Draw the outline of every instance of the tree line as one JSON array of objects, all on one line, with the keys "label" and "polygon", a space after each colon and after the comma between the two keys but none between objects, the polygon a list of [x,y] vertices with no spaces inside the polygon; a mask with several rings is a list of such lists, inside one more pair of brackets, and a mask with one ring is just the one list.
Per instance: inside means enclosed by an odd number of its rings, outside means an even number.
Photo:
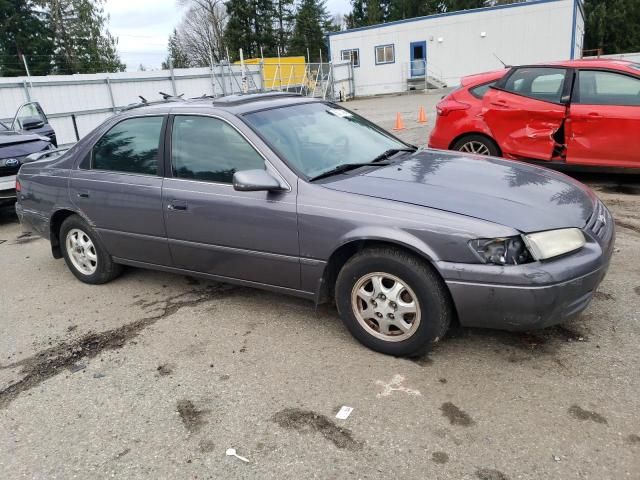
[{"label": "tree line", "polygon": [[203,66],[228,60],[234,61],[239,59],[239,50],[242,49],[245,58],[296,55],[309,56],[313,61],[317,61],[321,55],[326,59],[327,50],[326,33],[340,29],[341,18],[331,18],[326,7],[326,0],[182,0],[182,4],[187,7],[186,11],[181,21],[167,41],[169,54],[163,66],[167,67],[170,62],[177,68]]},{"label": "tree line", "polygon": [[[344,28],[354,28],[433,14],[526,1],[517,0],[351,0],[351,11],[343,17],[329,15],[325,0],[176,0],[185,7],[185,12],[168,41],[168,56],[162,67],[167,68],[171,62],[175,68],[204,66],[226,60],[237,61],[239,49],[243,50],[245,58],[282,55],[310,55],[312,61],[326,59],[327,49],[326,33]],[[122,71],[126,68],[117,54],[117,41],[106,28],[107,19],[103,6],[106,0],[0,0],[0,76],[25,76],[24,56],[32,75],[110,72]],[[585,0],[585,49],[599,49],[605,53],[640,52],[640,0]]]},{"label": "tree line", "polygon": [[121,62],[117,52],[117,39],[112,36],[106,27],[107,18],[103,8],[104,0],[0,0],[0,76],[26,76],[25,59],[31,75],[69,74],[125,71],[125,65]]}]

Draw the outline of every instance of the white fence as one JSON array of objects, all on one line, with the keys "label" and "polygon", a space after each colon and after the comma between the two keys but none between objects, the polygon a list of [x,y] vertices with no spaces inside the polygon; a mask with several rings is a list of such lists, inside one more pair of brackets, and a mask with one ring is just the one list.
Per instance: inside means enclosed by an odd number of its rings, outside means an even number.
[{"label": "white fence", "polygon": [[[101,74],[86,74],[59,76],[0,78],[0,120],[11,120],[19,105],[31,101],[39,101],[56,133],[60,145],[72,143],[83,137],[110,116],[126,105],[140,102],[142,97],[149,101],[162,99],[160,91],[170,95],[182,95],[186,98],[193,98],[205,95],[214,97],[243,92],[241,65],[220,64],[204,68],[178,69],[160,71]],[[312,96],[339,100],[350,96],[353,90],[351,64],[308,64],[303,66],[305,83],[292,86],[288,90]],[[263,65],[246,65],[247,88],[250,93],[271,90],[270,85],[263,85]]]},{"label": "white fence", "polygon": [[[161,99],[160,91],[172,95],[184,94],[185,98],[207,95],[218,96],[242,91],[242,84],[240,66],[232,65],[217,65],[211,68],[178,69],[167,71],[135,72],[104,74],[88,74],[60,76],[0,78],[0,119],[10,120],[20,104],[30,101],[39,101],[56,133],[60,144],[74,143],[77,139],[72,117],[75,115],[78,133],[81,138],[122,107],[141,101],[140,96],[149,101]],[[262,89],[260,66],[246,66],[249,91],[258,91]]]}]

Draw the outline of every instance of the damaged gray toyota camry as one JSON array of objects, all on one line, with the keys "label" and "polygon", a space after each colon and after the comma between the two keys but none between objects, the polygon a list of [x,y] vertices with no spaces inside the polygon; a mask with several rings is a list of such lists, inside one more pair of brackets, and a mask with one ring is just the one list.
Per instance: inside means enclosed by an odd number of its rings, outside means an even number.
[{"label": "damaged gray toyota camry", "polygon": [[399,356],[419,355],[444,336],[450,324],[513,330],[536,329],[566,321],[586,308],[607,271],[614,245],[614,222],[608,210],[586,186],[557,172],[513,161],[415,148],[337,104],[286,94],[256,94],[212,99],[176,100],[134,106],[108,120],[65,153],[42,154],[43,159],[23,165],[17,179],[17,211],[24,227],[50,239],[54,258],[63,258],[71,271],[82,282],[100,284],[115,279],[124,265],[167,271],[292,294],[320,303],[335,300],[340,317],[353,336],[373,350]]}]

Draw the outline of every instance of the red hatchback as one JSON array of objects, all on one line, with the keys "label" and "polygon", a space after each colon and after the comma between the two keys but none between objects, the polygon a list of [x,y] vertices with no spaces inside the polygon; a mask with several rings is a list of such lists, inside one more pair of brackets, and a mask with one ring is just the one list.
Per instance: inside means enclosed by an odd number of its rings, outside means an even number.
[{"label": "red hatchback", "polygon": [[461,87],[447,95],[437,106],[437,122],[429,140],[429,147],[454,150],[521,160],[545,162],[551,165],[627,168],[640,169],[640,65],[626,61],[597,59],[557,62],[541,65],[515,67],[505,70],[465,77],[461,82]]}]

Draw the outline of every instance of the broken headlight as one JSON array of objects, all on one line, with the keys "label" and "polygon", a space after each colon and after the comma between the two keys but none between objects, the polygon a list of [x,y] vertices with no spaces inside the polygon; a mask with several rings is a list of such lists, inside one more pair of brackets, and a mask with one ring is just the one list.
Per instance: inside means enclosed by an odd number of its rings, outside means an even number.
[{"label": "broken headlight", "polygon": [[521,236],[515,236],[513,237],[486,239],[478,239],[470,241],[469,244],[472,249],[484,263],[499,265],[516,265],[530,262],[534,260]]}]

